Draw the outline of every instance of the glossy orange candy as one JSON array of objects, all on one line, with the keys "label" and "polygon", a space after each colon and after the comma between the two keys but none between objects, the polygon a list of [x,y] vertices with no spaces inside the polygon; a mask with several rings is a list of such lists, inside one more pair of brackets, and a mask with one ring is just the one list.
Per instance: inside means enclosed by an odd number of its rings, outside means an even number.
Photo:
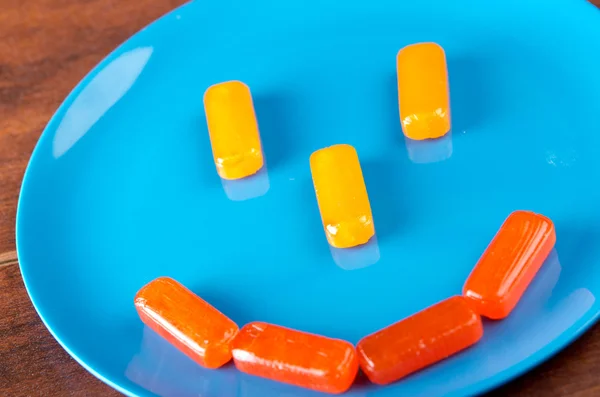
[{"label": "glossy orange candy", "polygon": [[315,151],[310,158],[310,164],[313,182],[323,224],[327,239],[330,245],[336,248],[348,248],[366,243],[375,233],[372,214],[368,196],[356,150],[351,145],[340,144]]},{"label": "glossy orange candy", "polygon": [[551,220],[544,216],[527,211],[514,211],[505,221],[479,260],[463,287],[463,295],[469,299],[473,307],[479,314],[492,319],[501,319],[507,317],[513,309],[550,253],[556,241],[555,229]]},{"label": "glossy orange candy", "polygon": [[249,88],[244,83],[237,81],[230,81],[210,86],[204,94],[204,105],[215,165],[221,178],[231,180],[243,178],[257,173],[263,166],[264,161],[258,126],[254,110],[253,102]]},{"label": "glossy orange candy", "polygon": [[216,309],[173,279],[162,277],[154,280],[145,286],[135,296],[135,306],[142,321],[157,333],[203,367],[214,369],[219,367],[228,362],[231,358],[230,344],[239,329],[235,323]]},{"label": "glossy orange candy", "polygon": [[360,366],[371,382],[381,385],[389,384],[458,352],[474,344],[481,339],[483,332],[481,319],[470,307],[466,299],[460,296],[455,296],[438,303],[422,311],[370,335],[359,341],[357,348]]},{"label": "glossy orange candy", "polygon": [[450,100],[447,68],[444,50],[436,43],[417,43],[401,49],[397,55],[397,73],[400,117],[403,131],[406,137],[415,140],[421,140],[441,137],[450,131],[451,124],[450,119]]},{"label": "glossy orange candy", "polygon": [[258,376],[281,382],[322,392],[337,394],[346,391],[352,385],[358,370],[358,363],[355,349],[350,343],[340,340],[328,338],[262,322],[253,322],[243,326],[231,345],[235,366],[241,371],[251,375]]}]

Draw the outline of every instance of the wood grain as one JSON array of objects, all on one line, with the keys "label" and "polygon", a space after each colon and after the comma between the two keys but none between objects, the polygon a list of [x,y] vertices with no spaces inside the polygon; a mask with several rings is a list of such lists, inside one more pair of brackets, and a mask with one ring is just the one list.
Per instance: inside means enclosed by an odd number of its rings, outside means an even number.
[{"label": "wood grain", "polygon": [[18,264],[17,256],[16,251],[8,251],[10,252],[0,253],[0,268],[4,266],[6,266],[14,264]]},{"label": "wood grain", "polygon": [[[67,94],[88,71],[122,41],[159,16],[184,2],[180,0],[0,0],[0,396],[14,397],[59,396],[119,396],[117,392],[97,380],[74,361],[53,339],[36,314],[26,293],[17,264],[14,235],[15,211],[21,179],[30,154],[45,124]],[[600,324],[559,355],[528,374],[491,393],[489,397],[538,395],[546,397],[571,396],[579,397],[600,395]],[[591,1],[600,7],[600,0]]]}]

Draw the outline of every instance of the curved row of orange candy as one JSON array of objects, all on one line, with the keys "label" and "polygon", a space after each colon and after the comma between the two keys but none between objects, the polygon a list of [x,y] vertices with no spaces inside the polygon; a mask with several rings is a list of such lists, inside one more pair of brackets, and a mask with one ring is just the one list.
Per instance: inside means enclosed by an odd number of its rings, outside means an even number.
[{"label": "curved row of orange candy", "polygon": [[[465,284],[462,296],[454,296],[362,339],[356,346],[344,341],[311,334],[261,322],[248,323],[240,330],[232,320],[174,280],[167,278],[155,279],[136,294],[135,305],[143,322],[199,364],[208,368],[218,368],[233,358],[237,368],[246,373],[322,392],[342,393],[351,386],[360,366],[372,383],[388,384],[475,344],[484,335],[480,315],[499,320],[509,315],[552,249],[556,240],[553,223],[544,216],[519,210],[510,215],[484,253]],[[324,227],[329,243],[339,249],[366,243],[374,234],[371,210],[356,151],[350,145],[338,145],[315,152],[311,157],[311,171]],[[401,118],[404,134],[413,139],[437,138],[450,130],[446,66],[443,50],[435,44],[427,43],[407,47],[398,54],[398,77]],[[263,165],[262,149],[249,89],[240,82],[228,82],[209,88],[205,95],[206,112],[215,163],[220,176],[225,179],[239,179],[256,173]]]},{"label": "curved row of orange candy", "polygon": [[356,349],[348,342],[307,333],[263,322],[251,322],[240,329],[232,320],[174,280],[166,277],[156,279],[141,289],[135,297],[135,305],[143,322],[199,364],[208,368],[218,368],[233,358],[236,367],[242,372],[318,391],[337,394],[345,391],[352,385],[359,366],[373,383],[384,385],[393,382],[475,344],[484,335],[480,315],[495,319],[505,318],[511,312],[554,246],[555,234],[552,222],[544,216],[525,211],[517,211],[510,215],[484,253],[465,284],[462,296],[454,296],[364,338],[358,342]]}]

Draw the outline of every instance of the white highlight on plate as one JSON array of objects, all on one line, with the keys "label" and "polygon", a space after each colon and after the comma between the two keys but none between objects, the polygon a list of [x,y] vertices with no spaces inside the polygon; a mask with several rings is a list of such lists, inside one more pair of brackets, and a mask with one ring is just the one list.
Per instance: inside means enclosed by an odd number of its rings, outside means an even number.
[{"label": "white highlight on plate", "polygon": [[124,96],[138,78],[153,53],[153,47],[141,47],[122,54],[94,76],[75,98],[68,108],[55,133],[52,148],[54,158],[59,158],[69,150],[75,143],[81,139],[94,124],[115,104]]}]

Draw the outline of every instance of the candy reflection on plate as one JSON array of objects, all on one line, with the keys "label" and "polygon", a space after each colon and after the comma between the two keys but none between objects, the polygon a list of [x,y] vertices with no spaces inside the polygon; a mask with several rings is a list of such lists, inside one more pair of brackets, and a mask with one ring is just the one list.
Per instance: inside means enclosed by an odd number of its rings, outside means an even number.
[{"label": "candy reflection on plate", "polygon": [[541,353],[549,341],[557,337],[572,327],[577,327],[581,319],[592,307],[595,302],[595,297],[590,291],[584,288],[579,288],[553,306],[552,310],[546,309],[546,313],[539,321],[525,328],[519,326],[535,308],[538,303],[533,295],[524,306],[522,311],[518,306],[512,315],[502,322],[490,322],[486,324],[486,338],[502,341],[502,343],[494,344],[481,344],[486,353],[486,360],[479,363],[480,378],[484,379],[506,369],[510,368],[517,362],[520,356],[506,355],[506,349],[517,349],[522,356],[530,356]]},{"label": "candy reflection on plate", "polygon": [[377,263],[380,258],[380,252],[376,234],[367,243],[359,246],[348,248],[336,248],[330,245],[330,251],[334,261],[339,267],[345,270],[355,270],[371,266]]},{"label": "candy reflection on plate", "polygon": [[139,352],[130,362],[125,373],[126,377],[138,385],[162,397],[191,397],[204,396],[237,397],[238,393],[239,372],[232,365],[228,365],[217,371],[210,370],[200,366],[161,337],[147,326],[144,326],[142,341]]},{"label": "candy reflection on plate", "polygon": [[450,132],[445,135],[437,139],[415,140],[409,138],[405,136],[405,142],[409,158],[413,163],[420,164],[433,163],[443,161],[449,159],[452,155],[453,151],[452,140],[452,133]]},{"label": "candy reflection on plate", "polygon": [[235,201],[243,201],[263,196],[269,191],[270,186],[266,162],[265,164],[257,173],[241,179],[233,180],[229,180],[221,178],[222,185],[225,193],[230,200]]},{"label": "candy reflection on plate", "polygon": [[[267,379],[251,376],[241,373],[239,377],[240,379],[239,393],[238,397],[268,397],[272,396],[281,397],[322,397],[327,394],[306,389],[304,389],[280,383],[273,382]],[[365,388],[355,384],[351,389],[341,395],[345,397],[367,397],[367,392],[363,389]],[[265,394],[265,390],[269,390],[269,394]]]},{"label": "candy reflection on plate", "polygon": [[560,277],[561,271],[561,267],[557,252],[555,248],[553,248],[529,287],[525,292],[520,304],[516,307],[514,311],[521,310],[521,311],[528,310],[530,311],[537,310],[539,306],[546,305],[551,296],[552,292]]}]

